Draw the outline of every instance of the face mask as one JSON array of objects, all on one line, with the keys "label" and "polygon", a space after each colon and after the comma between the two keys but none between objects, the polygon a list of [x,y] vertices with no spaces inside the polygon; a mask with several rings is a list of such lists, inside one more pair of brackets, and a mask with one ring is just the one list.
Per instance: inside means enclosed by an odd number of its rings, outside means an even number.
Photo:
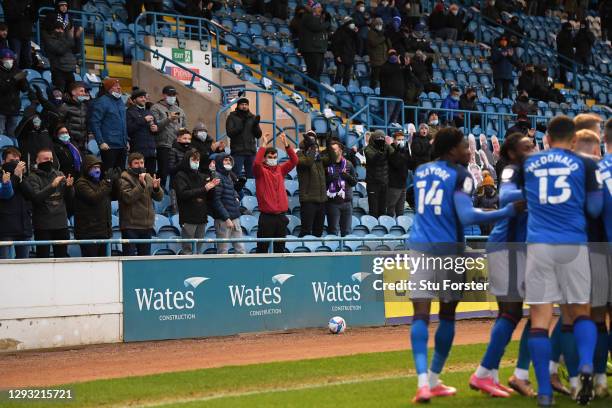
[{"label": "face mask", "polygon": [[89,96],[85,95],[81,96],[77,96],[77,101],[82,102],[89,100]]},{"label": "face mask", "polygon": [[454,10],[456,11],[453,11],[450,13],[456,16],[458,14],[458,10]]},{"label": "face mask", "polygon": [[363,13],[365,11],[365,7],[364,6],[360,6],[359,8],[358,6],[358,11]]},{"label": "face mask", "polygon": [[130,168],[130,169],[135,175],[139,175],[145,173],[146,171],[146,169],[144,168],[140,168],[141,167],[137,168]]},{"label": "face mask", "polygon": [[226,171],[231,171],[233,167],[233,166],[228,164],[224,164],[224,166],[223,166]]},{"label": "face mask", "polygon": [[42,122],[40,118],[34,118],[32,121],[32,123],[35,128],[39,128],[41,126]]},{"label": "face mask", "polygon": [[439,121],[440,120],[436,119],[431,121],[430,120],[430,124],[435,126],[438,125]]},{"label": "face mask", "polygon": [[43,162],[38,164],[37,167],[38,169],[43,171],[46,172],[50,172],[52,168],[52,162],[50,161],[46,161],[48,162]]},{"label": "face mask", "polygon": [[451,96],[452,99],[456,101],[459,101],[460,99],[460,97],[458,96]]},{"label": "face mask", "polygon": [[174,96],[167,96],[166,99],[167,104],[170,105],[174,105],[176,101],[176,97]]},{"label": "face mask", "polygon": [[8,70],[12,69],[13,65],[14,65],[14,61],[12,60],[6,60],[4,61],[3,62],[3,66]]},{"label": "face mask", "polygon": [[190,168],[195,171],[199,169],[199,164],[200,164],[198,160],[197,162],[195,161],[190,161]]},{"label": "face mask", "polygon": [[381,3],[383,7],[387,7],[388,6],[388,2],[383,2]]},{"label": "face mask", "polygon": [[383,29],[382,25],[376,25],[375,28],[375,30],[380,31],[382,31],[382,27]]},{"label": "face mask", "polygon": [[190,144],[189,142],[184,143],[180,142],[179,143],[182,147],[187,148],[191,145]]},{"label": "face mask", "polygon": [[196,133],[196,135],[200,140],[205,141],[207,138],[207,132],[205,131],[200,131]]},{"label": "face mask", "polygon": [[212,173],[213,172],[216,170],[216,167],[214,163],[210,165],[209,164],[209,169]]},{"label": "face mask", "polygon": [[377,139],[373,142],[379,147],[380,147],[384,146],[385,142],[385,139],[381,138],[382,139]]},{"label": "face mask", "polygon": [[354,23],[350,23],[348,26],[348,27],[350,30],[354,30],[355,29],[355,25]]},{"label": "face mask", "polygon": [[118,99],[120,98],[122,94],[119,92],[111,92],[111,94],[114,98]]},{"label": "face mask", "polygon": [[101,169],[97,168],[94,168],[90,169],[89,173],[88,173],[91,178],[97,181],[100,179],[101,173]]},{"label": "face mask", "polygon": [[397,146],[400,148],[404,148],[405,146],[405,140],[401,140],[397,142]]},{"label": "face mask", "polygon": [[6,172],[13,173],[16,167],[19,162],[19,160],[12,160],[14,161],[7,162],[3,164],[3,168]]},{"label": "face mask", "polygon": [[58,135],[58,139],[64,143],[68,143],[70,140],[70,135],[66,133],[63,133]]},{"label": "face mask", "polygon": [[389,57],[389,62],[393,64],[396,64],[398,61],[398,57],[395,55],[393,55]]},{"label": "face mask", "polygon": [[266,164],[269,166],[276,166],[278,161],[277,159],[268,159],[270,158],[266,159]]},{"label": "face mask", "polygon": [[62,97],[57,97],[59,98],[55,98],[51,101],[56,105],[60,105],[64,102],[63,101]]}]

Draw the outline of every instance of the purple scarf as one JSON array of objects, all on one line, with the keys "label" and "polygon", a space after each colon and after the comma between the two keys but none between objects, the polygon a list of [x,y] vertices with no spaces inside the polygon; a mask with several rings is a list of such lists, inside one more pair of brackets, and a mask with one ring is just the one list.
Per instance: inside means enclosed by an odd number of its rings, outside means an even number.
[{"label": "purple scarf", "polygon": [[67,145],[70,151],[73,158],[74,167],[76,172],[80,172],[81,166],[81,162],[82,162],[80,153],[77,147],[72,144],[72,143],[68,142]]},{"label": "purple scarf", "polygon": [[333,199],[338,197],[344,199],[346,195],[345,188],[346,187],[345,180],[340,176],[346,169],[346,159],[342,158],[339,166],[335,163],[328,166],[328,172],[331,176],[331,181],[328,187],[327,194],[328,197]]}]

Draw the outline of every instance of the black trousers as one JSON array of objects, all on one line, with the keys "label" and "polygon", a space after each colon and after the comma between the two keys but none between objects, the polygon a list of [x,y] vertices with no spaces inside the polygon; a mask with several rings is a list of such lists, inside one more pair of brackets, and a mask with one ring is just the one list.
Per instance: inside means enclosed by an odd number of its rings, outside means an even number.
[{"label": "black trousers", "polygon": [[125,167],[127,156],[127,151],[125,148],[123,149],[112,148],[106,151],[102,150],[100,151],[101,157],[103,164],[103,170],[105,171],[109,169],[115,168],[125,169]]},{"label": "black trousers", "polygon": [[[288,222],[288,218],[283,214],[270,214],[262,213],[259,215],[257,237],[260,238],[281,238],[286,237],[286,234]],[[267,253],[269,248],[269,242],[258,242],[256,250],[257,253]],[[285,253],[285,242],[274,242],[273,253]]]},{"label": "black trousers", "polygon": [[511,84],[511,80],[503,79],[495,79],[494,82],[495,86],[494,91],[494,95],[499,98],[510,98],[511,96],[510,92]]},{"label": "black trousers", "polygon": [[81,253],[82,257],[106,257],[106,244],[80,244]]},{"label": "black trousers", "polygon": [[55,69],[51,69],[52,81],[53,85],[60,89],[64,92],[66,92],[70,85],[75,82],[74,77],[74,72],[66,72],[59,70]]},{"label": "black trousers", "polygon": [[[34,230],[34,237],[36,241],[51,240],[66,240],[71,239],[67,228],[62,229],[44,230]],[[66,245],[53,245],[53,258],[63,258],[68,256]],[[50,258],[50,245],[38,245],[36,248],[36,252],[37,258]]]},{"label": "black trousers", "polygon": [[326,211],[325,203],[315,203],[305,202],[300,204],[301,227],[299,237],[302,237],[306,235],[313,235],[317,237],[322,237]]},{"label": "black trousers", "polygon": [[334,80],[334,84],[342,83],[343,86],[347,87],[350,81],[352,72],[352,64],[336,63],[337,69],[336,74]]},{"label": "black trousers", "polygon": [[371,66],[370,83],[370,89],[374,89],[379,86],[380,82],[380,76],[381,66]]},{"label": "black trousers", "polygon": [[320,81],[320,77],[322,73],[323,69],[324,61],[324,53],[303,53],[304,60],[307,68],[307,72],[308,76],[317,81]]},{"label": "black trousers", "polygon": [[[151,254],[151,244],[141,243],[143,244],[122,244],[122,252],[124,256],[135,256],[136,254],[139,256],[147,256]],[[152,231],[145,229],[125,229],[121,231],[122,239],[151,239],[152,235]]]},{"label": "black trousers", "polygon": [[157,158],[155,157],[145,157],[145,166],[147,173],[149,173],[152,177],[155,173],[156,175],[157,167]]},{"label": "black trousers", "polygon": [[367,184],[368,203],[369,211],[369,215],[377,218],[381,215],[386,214],[386,210],[387,196],[388,187],[386,184],[369,182]]},{"label": "black trousers", "polygon": [[161,186],[164,187],[166,186],[166,180],[168,176],[169,159],[170,151],[172,149],[165,147],[157,147],[157,167],[158,177],[160,178]]}]

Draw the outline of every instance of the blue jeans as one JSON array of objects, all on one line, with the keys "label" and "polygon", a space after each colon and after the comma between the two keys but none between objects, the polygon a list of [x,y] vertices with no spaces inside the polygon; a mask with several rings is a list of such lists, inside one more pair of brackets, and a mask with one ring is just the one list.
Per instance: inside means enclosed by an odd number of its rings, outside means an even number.
[{"label": "blue jeans", "polygon": [[18,124],[18,117],[15,115],[4,115],[0,114],[0,134],[10,136],[8,137],[14,138],[14,132]]},{"label": "blue jeans", "polygon": [[[151,254],[151,244],[142,243],[142,244],[122,244],[123,251],[122,252],[124,256],[135,256],[137,252],[138,256],[147,256]],[[121,231],[122,239],[152,239],[152,231],[149,229],[125,229]]]},{"label": "blue jeans", "polygon": [[345,236],[350,234],[352,229],[352,203],[349,201],[341,203],[327,202],[327,208],[328,234],[333,235],[338,235],[338,230],[340,230],[340,235]]},{"label": "blue jeans", "polygon": [[401,102],[391,101],[390,100],[387,104],[387,116],[388,114],[387,124],[394,123],[399,123],[402,125],[404,124],[400,122],[401,118]]},{"label": "blue jeans", "polygon": [[231,154],[234,161],[234,166],[233,171],[236,176],[240,177],[242,170],[244,165],[244,170],[247,178],[250,179],[254,178],[253,171],[254,155],[235,155]]},{"label": "blue jeans", "polygon": [[[25,259],[29,257],[30,246],[14,246],[15,259]],[[15,236],[13,237],[0,237],[0,241],[26,241],[30,239],[30,237],[20,236]],[[6,246],[0,248],[0,259],[9,259],[10,251],[10,247]]]}]

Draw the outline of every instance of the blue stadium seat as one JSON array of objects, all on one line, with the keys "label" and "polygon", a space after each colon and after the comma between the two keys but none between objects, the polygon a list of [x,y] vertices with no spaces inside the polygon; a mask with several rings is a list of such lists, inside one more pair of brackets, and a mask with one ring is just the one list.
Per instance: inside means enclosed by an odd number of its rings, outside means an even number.
[{"label": "blue stadium seat", "polygon": [[253,179],[247,179],[243,190],[245,191],[250,195],[254,196],[256,192],[256,187],[255,180]]},{"label": "blue stadium seat", "polygon": [[173,226],[178,229],[180,228],[179,215],[180,214],[175,214],[170,217],[170,221]]},{"label": "blue stadium seat", "polygon": [[414,221],[413,216],[403,215],[398,217],[397,218],[397,225],[403,228],[405,233],[408,233],[410,230]]},{"label": "blue stadium seat", "polygon": [[378,219],[379,224],[385,228],[387,234],[391,232],[392,227],[396,226],[396,220],[392,217],[385,215],[381,215]]},{"label": "blue stadium seat", "polygon": [[241,215],[239,219],[240,219],[240,223],[245,233],[245,235],[253,235],[253,232],[257,230],[258,220],[255,216],[247,215]]},{"label": "blue stadium seat", "polygon": [[371,234],[375,226],[379,225],[378,220],[374,217],[370,215],[365,215],[361,217],[360,221],[361,225],[365,226],[368,230]]},{"label": "blue stadium seat", "polygon": [[241,203],[241,207],[245,208],[247,210],[252,213],[256,211],[258,211],[258,205],[257,198],[253,196],[246,196],[246,195],[242,198]]},{"label": "blue stadium seat", "polygon": [[163,214],[171,204],[170,198],[171,197],[167,194],[166,193],[161,201],[154,201],[154,205],[156,213],[159,214]]},{"label": "blue stadium seat", "polygon": [[171,226],[170,220],[166,217],[165,216],[160,214],[156,214],[155,217],[155,221],[154,228],[157,235],[163,226]]},{"label": "blue stadium seat", "polygon": [[285,187],[288,194],[289,195],[294,196],[298,194],[299,194],[299,185],[297,181],[293,180],[285,180]]},{"label": "blue stadium seat", "polygon": [[112,202],[111,200],[111,211],[112,215],[118,215],[119,207],[118,201],[117,200],[113,200]]},{"label": "blue stadium seat", "polygon": [[0,135],[0,149],[3,149],[7,147],[14,146],[14,144],[13,140],[9,137],[5,135]]},{"label": "blue stadium seat", "polygon": [[295,216],[291,215],[287,215],[287,217],[289,221],[287,226],[288,234],[299,235],[299,231],[298,229],[300,226],[301,222],[299,218]]}]

